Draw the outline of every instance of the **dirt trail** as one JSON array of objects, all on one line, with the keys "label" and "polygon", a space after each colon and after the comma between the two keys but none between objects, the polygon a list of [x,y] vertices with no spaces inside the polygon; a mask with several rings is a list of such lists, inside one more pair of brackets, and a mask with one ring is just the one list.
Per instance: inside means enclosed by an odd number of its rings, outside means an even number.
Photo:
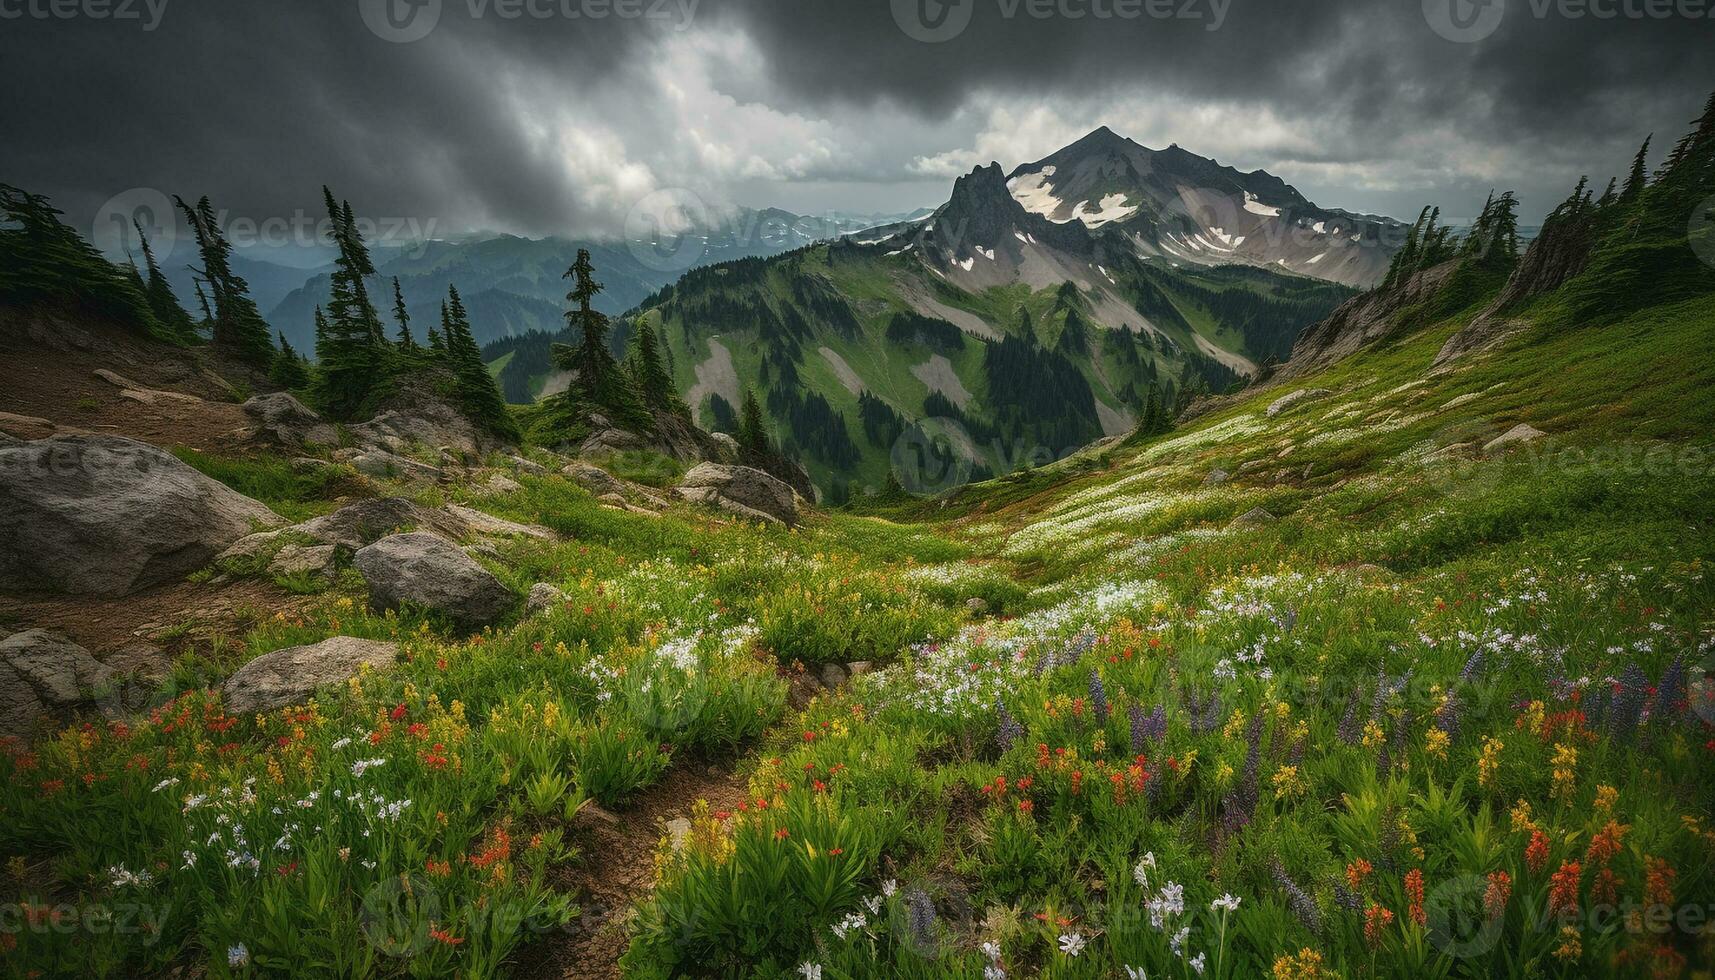
[{"label": "dirt trail", "polygon": [[555,887],[572,895],[583,911],[563,931],[524,946],[513,976],[530,980],[605,980],[620,977],[618,962],[630,942],[629,920],[637,904],[648,897],[654,882],[654,853],[668,821],[688,816],[696,800],[707,799],[712,809],[733,809],[746,795],[746,784],[732,772],[730,763],[713,766],[698,761],[676,764],[661,781],[612,814],[616,821],[588,821],[591,827],[572,836],[582,852],[574,865],[554,882]]}]

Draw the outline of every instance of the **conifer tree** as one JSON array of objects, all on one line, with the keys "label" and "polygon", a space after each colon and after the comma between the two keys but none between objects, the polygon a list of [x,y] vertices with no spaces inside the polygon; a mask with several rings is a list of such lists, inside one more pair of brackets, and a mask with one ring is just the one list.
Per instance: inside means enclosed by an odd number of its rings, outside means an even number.
[{"label": "conifer tree", "polygon": [[550,348],[557,367],[577,374],[567,392],[568,398],[574,395],[591,409],[607,413],[612,421],[646,431],[653,428],[653,422],[626,373],[621,371],[607,345],[609,322],[605,315],[593,309],[592,300],[604,288],[594,277],[593,264],[588,249],[579,249],[575,262],[562,277],[573,279],[573,288],[566,296],[572,307],[566,314],[569,327],[579,341],[576,346],[557,344]]},{"label": "conifer tree", "polygon": [[399,337],[398,344],[402,352],[413,353],[419,349],[411,333],[409,317],[398,277],[394,276],[392,282],[395,299],[394,310],[394,315],[399,327]]},{"label": "conifer tree", "polygon": [[754,387],[747,385],[742,399],[737,440],[741,448],[749,452],[763,455],[770,454],[772,450],[763,415]]},{"label": "conifer tree", "polygon": [[214,325],[214,318],[202,278],[195,279],[196,292],[202,316],[201,321],[196,325],[197,333],[212,336]]},{"label": "conifer tree", "polygon": [[376,312],[368,300],[364,277],[366,269],[373,271],[352,220],[350,208],[337,205],[329,188],[324,187],[324,200],[332,226],[332,238],[338,252],[330,285],[330,297],[317,345],[318,373],[318,399],[329,414],[339,419],[353,419],[366,408],[373,390],[384,378],[385,341]]},{"label": "conifer tree", "polygon": [[276,384],[285,389],[301,389],[308,384],[309,374],[304,361],[291,345],[283,333],[278,336],[279,345],[270,370],[270,379]]},{"label": "conifer tree", "polygon": [[232,247],[219,227],[213,207],[206,195],[193,207],[177,196],[174,201],[193,228],[203,266],[199,274],[208,283],[212,293],[214,320],[211,343],[260,368],[271,365],[273,358],[273,333],[249,295],[246,281],[231,270],[230,262]]},{"label": "conifer tree", "polygon": [[628,372],[645,405],[652,410],[687,417],[689,411],[678,391],[672,377],[663,362],[656,332],[646,322],[638,322],[634,330],[627,365]]},{"label": "conifer tree", "polygon": [[144,289],[149,304],[158,326],[173,338],[183,343],[195,339],[195,329],[188,314],[183,309],[161,271],[157,262],[150,242],[140,222],[133,218],[133,224],[138,234],[147,272]]},{"label": "conifer tree", "polygon": [[428,332],[428,346],[432,355],[438,358],[443,357],[446,353],[445,336],[447,329],[449,313],[446,302],[444,299],[441,303],[440,316],[441,329],[437,331],[435,327],[431,326]]},{"label": "conifer tree", "polygon": [[146,298],[120,268],[105,258],[77,232],[60,220],[61,212],[51,206],[47,198],[0,183],[0,299],[18,303],[46,303],[70,310],[85,311],[123,324],[145,334],[158,330]]},{"label": "conifer tree", "polygon": [[470,327],[467,314],[456,288],[449,285],[445,324],[446,334],[447,363],[453,374],[456,394],[466,415],[474,422],[490,432],[508,439],[518,439],[518,431],[492,375],[488,370]]},{"label": "conifer tree", "polygon": [[1653,133],[1642,144],[1635,157],[1629,174],[1618,200],[1623,205],[1629,205],[1635,202],[1642,193],[1647,183],[1646,158]]}]

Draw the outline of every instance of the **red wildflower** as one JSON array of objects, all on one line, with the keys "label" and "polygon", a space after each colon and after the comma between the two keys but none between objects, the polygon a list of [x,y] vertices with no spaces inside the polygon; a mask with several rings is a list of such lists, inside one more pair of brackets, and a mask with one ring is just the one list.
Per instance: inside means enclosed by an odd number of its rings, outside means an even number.
[{"label": "red wildflower", "polygon": [[1540,874],[1545,867],[1549,857],[1549,838],[1540,830],[1535,830],[1525,852],[1527,865],[1533,874]]},{"label": "red wildflower", "polygon": [[1644,904],[1651,906],[1671,906],[1674,901],[1673,885],[1677,875],[1665,859],[1645,856],[1646,875]]},{"label": "red wildflower", "polygon": [[398,722],[404,718],[407,712],[407,706],[403,703],[399,703],[392,711],[389,716],[390,720],[394,722]]},{"label": "red wildflower", "polygon": [[782,827],[775,831],[774,835],[775,839],[780,840],[786,839],[790,836],[788,828]]},{"label": "red wildflower", "polygon": [[1353,892],[1361,892],[1367,878],[1373,872],[1373,866],[1366,859],[1358,858],[1346,865],[1345,873],[1348,886]]},{"label": "red wildflower", "polygon": [[1504,871],[1496,871],[1488,874],[1488,885],[1484,898],[1485,911],[1491,920],[1497,919],[1504,914],[1510,895],[1512,884],[1510,875]]},{"label": "red wildflower", "polygon": [[1395,919],[1394,915],[1390,910],[1372,902],[1366,909],[1364,932],[1366,940],[1372,947],[1379,947],[1387,929]]},{"label": "red wildflower", "polygon": [[1426,926],[1426,917],[1423,905],[1424,899],[1424,884],[1422,870],[1414,868],[1406,874],[1403,884],[1408,898],[1408,914],[1412,921],[1420,926]]},{"label": "red wildflower", "polygon": [[1551,878],[1551,889],[1549,901],[1550,914],[1563,913],[1577,914],[1578,909],[1578,901],[1582,868],[1578,862],[1564,862]]}]

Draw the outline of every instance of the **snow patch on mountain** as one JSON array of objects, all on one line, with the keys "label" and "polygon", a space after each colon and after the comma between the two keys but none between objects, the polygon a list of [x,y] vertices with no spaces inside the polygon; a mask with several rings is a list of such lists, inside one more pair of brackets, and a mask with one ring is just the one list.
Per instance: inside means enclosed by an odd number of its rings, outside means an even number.
[{"label": "snow patch on mountain", "polygon": [[1262,204],[1252,192],[1244,191],[1244,209],[1251,213],[1265,216],[1278,217],[1281,213],[1280,208]]}]

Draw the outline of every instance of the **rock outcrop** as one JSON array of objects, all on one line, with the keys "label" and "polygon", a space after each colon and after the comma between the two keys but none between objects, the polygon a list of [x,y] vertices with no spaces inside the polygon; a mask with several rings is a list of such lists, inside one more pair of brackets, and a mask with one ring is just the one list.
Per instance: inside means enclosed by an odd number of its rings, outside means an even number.
[{"label": "rock outcrop", "polygon": [[116,436],[63,436],[0,448],[0,592],[45,590],[117,597],[194,572],[257,527],[283,523],[271,509],[209,478],[155,446]]},{"label": "rock outcrop", "polygon": [[447,539],[425,531],[388,536],[356,552],[353,563],[369,586],[371,605],[378,609],[396,609],[406,604],[422,607],[444,615],[462,627],[477,628],[496,622],[516,604],[517,597],[489,571]]},{"label": "rock outcrop", "polygon": [[789,526],[795,526],[800,520],[797,494],[792,487],[757,468],[704,462],[695,467],[686,474],[675,492],[686,500],[722,509],[745,518]]},{"label": "rock outcrop", "polygon": [[0,734],[27,739],[36,734],[44,716],[92,706],[113,682],[112,672],[80,646],[45,630],[33,629],[13,634],[0,643]]},{"label": "rock outcrop", "polygon": [[396,643],[341,636],[336,636],[314,644],[286,648],[263,655],[244,665],[227,680],[222,689],[225,709],[231,715],[242,716],[269,711],[306,701],[321,687],[341,683],[359,674],[364,668],[383,669],[396,661],[399,650]]},{"label": "rock outcrop", "polygon": [[295,450],[310,446],[333,446],[338,444],[339,436],[337,428],[289,393],[278,392],[254,397],[243,403],[242,409],[256,424],[255,439],[266,444]]},{"label": "rock outcrop", "polygon": [[470,532],[469,525],[458,515],[421,506],[406,498],[392,497],[359,501],[326,515],[309,520],[291,529],[323,544],[331,544],[350,550],[362,548],[402,529],[431,531],[450,538],[462,538]]}]

